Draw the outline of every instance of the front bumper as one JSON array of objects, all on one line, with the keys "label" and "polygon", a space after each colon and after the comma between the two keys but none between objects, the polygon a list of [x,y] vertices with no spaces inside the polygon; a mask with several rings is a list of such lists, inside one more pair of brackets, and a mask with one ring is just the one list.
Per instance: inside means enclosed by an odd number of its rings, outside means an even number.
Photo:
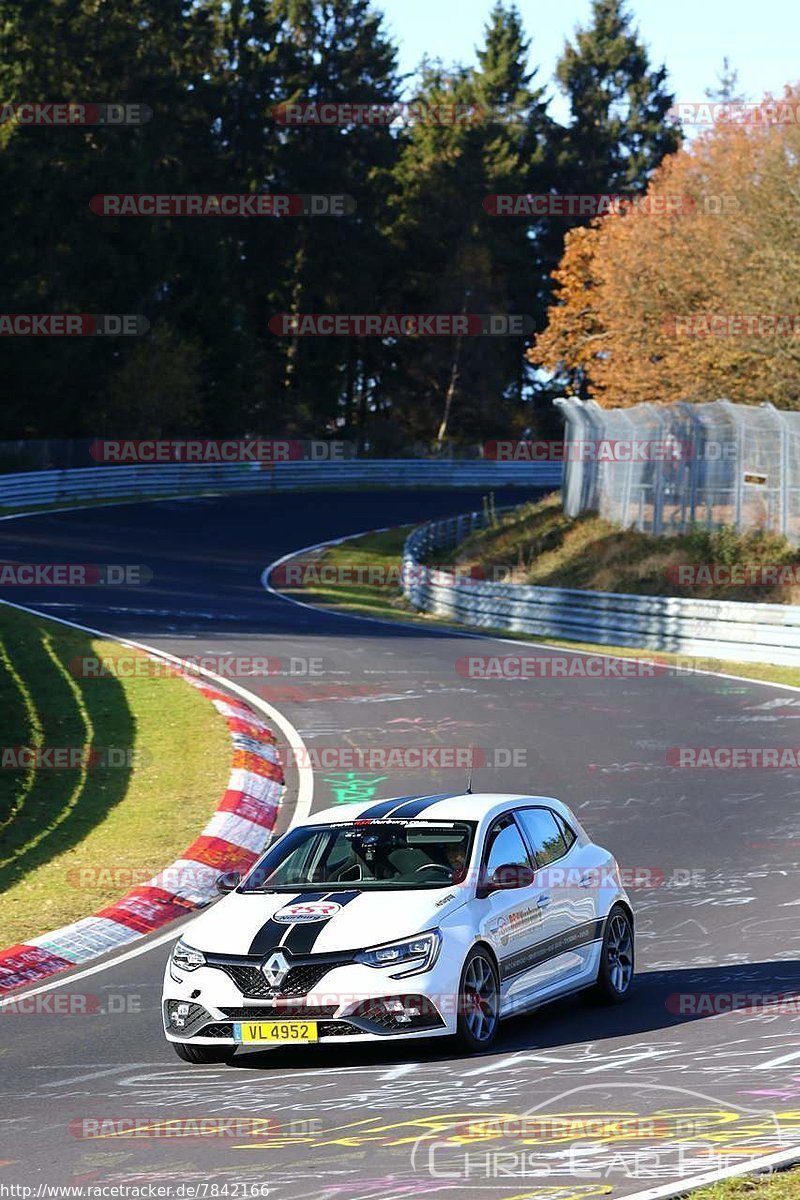
[{"label": "front bumper", "polygon": [[[456,1031],[456,996],[461,963],[454,968],[440,955],[431,970],[405,978],[391,978],[397,967],[374,968],[351,962],[331,963],[326,971],[323,956],[305,958],[300,965],[309,968],[288,994],[268,995],[269,988],[259,986],[255,976],[210,965],[187,973],[175,971],[178,983],[166,965],[161,1013],[167,1040],[203,1045],[235,1045],[234,1023],[245,1020],[301,1020],[318,1022],[319,1042],[362,1042],[450,1035]],[[170,1018],[180,1004],[179,1024]],[[249,970],[254,964],[238,961]],[[252,995],[256,988],[265,994]],[[317,980],[310,986],[305,986],[310,979]]]}]

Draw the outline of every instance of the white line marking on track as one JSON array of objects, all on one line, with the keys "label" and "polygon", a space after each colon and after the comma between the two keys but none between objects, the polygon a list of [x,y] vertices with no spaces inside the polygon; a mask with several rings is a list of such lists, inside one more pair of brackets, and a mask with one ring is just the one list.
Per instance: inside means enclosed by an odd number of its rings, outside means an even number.
[{"label": "white line marking on track", "polygon": [[[99,1078],[120,1073],[120,1071],[130,1071],[150,1067],[161,1067],[161,1063],[140,1062],[142,1063],[131,1063],[117,1064],[112,1067],[103,1068],[89,1073],[84,1073],[80,1075],[40,1084],[46,1088],[53,1088],[71,1086],[78,1083],[87,1082]],[[53,1071],[53,1064],[49,1063],[45,1065],[37,1065],[34,1069]]]},{"label": "white line marking on track", "polygon": [[601,1064],[586,1068],[583,1073],[587,1075],[594,1073],[604,1072],[610,1068],[621,1066],[626,1067],[632,1063],[647,1059],[652,1060],[674,1052],[670,1050],[660,1050],[652,1048],[645,1051],[625,1057],[613,1058],[610,1057],[604,1060]]},{"label": "white line marking on track", "polygon": [[418,1063],[401,1063],[392,1067],[384,1074],[380,1076],[379,1082],[391,1081],[406,1075],[415,1071],[420,1064]]},{"label": "white line marking on track", "polygon": [[775,1058],[767,1062],[757,1064],[751,1069],[758,1070],[770,1069],[783,1064],[794,1060],[800,1058],[800,1051],[792,1053]]},{"label": "white line marking on track", "polygon": [[123,500],[109,501],[93,504],[80,504],[55,508],[48,507],[10,514],[0,517],[0,521],[10,521],[40,516],[47,517],[54,514],[76,512],[91,512],[95,509],[144,504],[195,500],[200,499],[215,498],[229,493],[210,492],[181,496],[133,497]]}]

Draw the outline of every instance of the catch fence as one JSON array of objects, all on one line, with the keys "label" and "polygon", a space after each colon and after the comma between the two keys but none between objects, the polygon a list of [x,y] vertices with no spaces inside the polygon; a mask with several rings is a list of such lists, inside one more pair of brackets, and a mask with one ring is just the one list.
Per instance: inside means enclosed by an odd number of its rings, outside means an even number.
[{"label": "catch fence", "polygon": [[767,403],[758,406],[738,405],[723,399],[708,403],[640,404],[629,408],[603,409],[595,402],[571,398],[556,400],[566,419],[565,439],[564,510],[571,517],[590,510],[618,525],[656,534],[683,533],[693,526],[710,529],[730,524],[741,530],[768,530],[784,535],[795,544],[800,544],[800,412],[782,411]]}]

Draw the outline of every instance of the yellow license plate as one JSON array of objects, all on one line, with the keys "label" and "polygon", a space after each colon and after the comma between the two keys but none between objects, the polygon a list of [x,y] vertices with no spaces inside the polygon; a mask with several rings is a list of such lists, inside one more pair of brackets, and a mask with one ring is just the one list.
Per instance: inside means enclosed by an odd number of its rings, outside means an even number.
[{"label": "yellow license plate", "polygon": [[288,1021],[270,1020],[269,1021],[243,1022],[234,1024],[234,1035],[237,1042],[244,1044],[304,1043],[318,1041],[318,1026],[316,1021]]}]

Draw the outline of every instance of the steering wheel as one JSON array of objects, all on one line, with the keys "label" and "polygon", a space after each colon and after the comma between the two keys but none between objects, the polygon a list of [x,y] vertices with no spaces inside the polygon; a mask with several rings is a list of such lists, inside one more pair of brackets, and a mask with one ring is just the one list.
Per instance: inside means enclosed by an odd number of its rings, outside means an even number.
[{"label": "steering wheel", "polygon": [[450,868],[438,863],[432,862],[421,864],[416,870],[415,868],[415,874],[422,871],[433,870],[444,873],[449,879],[451,876],[452,872]]}]

